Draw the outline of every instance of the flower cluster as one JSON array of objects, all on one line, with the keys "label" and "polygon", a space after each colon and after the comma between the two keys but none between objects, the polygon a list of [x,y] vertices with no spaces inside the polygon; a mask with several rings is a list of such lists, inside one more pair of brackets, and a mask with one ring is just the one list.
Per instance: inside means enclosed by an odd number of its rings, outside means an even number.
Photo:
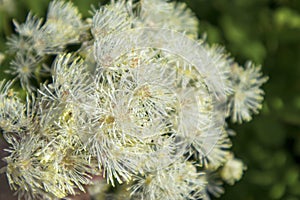
[{"label": "flower cluster", "polygon": [[[240,66],[220,47],[210,46],[197,37],[197,20],[190,10],[182,3],[169,2],[162,0],[142,0],[138,2],[119,0],[94,10],[92,18],[83,20],[75,6],[70,2],[55,0],[50,3],[46,20],[42,20],[30,13],[23,24],[15,23],[16,35],[10,37],[8,44],[10,52],[14,55],[9,72],[20,80],[21,85],[26,94],[26,101],[13,88],[14,81],[0,81],[0,129],[10,146],[7,150],[10,154],[4,159],[7,164],[5,170],[11,188],[17,191],[18,195],[27,199],[49,199],[64,198],[82,192],[88,191],[96,198],[98,193],[117,199],[139,199],[148,200],[171,199],[209,199],[210,194],[217,196],[223,193],[222,180],[232,185],[241,178],[245,165],[233,156],[231,151],[230,130],[225,119],[231,118],[232,122],[250,121],[252,113],[257,113],[261,107],[263,91],[260,87],[267,79],[260,73],[260,68],[249,62],[245,67]],[[107,184],[129,192],[117,192],[110,194],[108,186],[100,180],[106,180]],[[78,44],[79,48],[71,50],[67,48],[71,44]],[[103,178],[98,181],[93,180],[99,176]]]}]

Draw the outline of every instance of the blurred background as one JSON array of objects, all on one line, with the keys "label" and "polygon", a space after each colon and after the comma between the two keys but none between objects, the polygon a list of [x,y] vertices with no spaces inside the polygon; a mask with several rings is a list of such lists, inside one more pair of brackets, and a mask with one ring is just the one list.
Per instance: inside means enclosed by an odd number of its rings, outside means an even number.
[{"label": "blurred background", "polygon": [[[277,199],[290,200],[300,200],[300,194],[300,0],[186,0],[186,2],[200,20],[199,35],[207,34],[208,44],[217,43],[225,47],[240,64],[244,64],[248,60],[252,60],[257,64],[262,64],[263,73],[269,77],[269,81],[263,86],[266,94],[263,108],[260,114],[254,118],[251,122],[240,125],[230,125],[238,134],[232,138],[233,144],[233,152],[246,163],[248,169],[241,180],[233,186],[224,185],[226,191],[220,200],[271,200]],[[13,33],[14,29],[12,19],[23,22],[29,10],[41,17],[45,16],[49,0],[0,0],[0,52],[4,52],[6,48],[5,42],[7,37]],[[85,17],[89,17],[90,4],[98,5],[99,0],[73,0]],[[6,191],[10,191],[5,181],[5,176],[1,174],[0,191],[0,200],[16,199],[10,198]],[[4,78],[10,78],[3,72],[8,65],[7,60],[0,65],[0,80]],[[1,140],[1,153],[4,144]],[[5,163],[1,162],[1,167]]]}]

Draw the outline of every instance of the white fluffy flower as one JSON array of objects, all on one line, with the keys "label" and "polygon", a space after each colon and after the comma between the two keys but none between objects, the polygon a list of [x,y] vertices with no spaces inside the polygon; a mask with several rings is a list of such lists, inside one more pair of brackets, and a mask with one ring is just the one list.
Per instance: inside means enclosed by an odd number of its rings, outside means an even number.
[{"label": "white fluffy flower", "polygon": [[[15,23],[17,35],[12,36],[9,40],[10,51],[17,56],[11,63],[11,73],[19,78],[23,87],[31,90],[30,80],[35,79],[40,83],[39,68],[52,59],[49,55],[58,54],[51,67],[52,80],[47,80],[38,90],[37,97],[27,98],[24,105],[11,88],[12,83],[0,82],[0,129],[8,143],[13,146],[7,151],[11,154],[4,159],[7,163],[7,177],[12,188],[27,199],[47,199],[64,198],[85,190],[84,186],[90,183],[92,176],[102,175],[112,187],[122,183],[132,194],[123,193],[121,199],[128,194],[128,198],[145,200],[184,199],[195,200],[200,199],[209,199],[208,192],[218,197],[223,192],[222,183],[215,172],[220,168],[222,179],[231,184],[240,179],[245,166],[230,154],[231,143],[226,128],[225,118],[231,116],[233,121],[240,122],[250,120],[252,113],[257,113],[261,106],[263,91],[259,88],[267,79],[261,76],[260,69],[248,63],[244,69],[236,65],[232,65],[232,59],[219,47],[209,46],[200,40],[194,40],[197,35],[197,21],[185,4],[169,2],[165,0],[141,0],[138,4],[130,0],[114,1],[94,12],[92,20],[85,25],[78,10],[69,2],[55,0],[50,3],[45,23],[30,13],[25,23],[21,24]],[[82,42],[82,47],[72,53],[63,53],[69,44]]]},{"label": "white fluffy flower", "polygon": [[267,77],[263,77],[260,71],[261,66],[256,66],[250,62],[247,62],[245,68],[240,67],[236,64],[232,65],[232,74],[233,90],[234,90],[233,94],[229,99],[229,107],[232,121],[235,122],[241,123],[244,121],[250,121],[252,118],[252,113],[257,114],[260,109],[261,109],[262,105],[264,91],[261,88],[262,84],[264,84],[268,79]]},{"label": "white fluffy flower", "polygon": [[92,24],[91,31],[94,37],[102,39],[101,38],[109,34],[116,32],[121,32],[130,29],[132,25],[133,18],[130,14],[126,8],[127,5],[124,0],[120,0],[122,1],[117,1],[116,3],[112,3],[109,5],[104,6],[97,10],[94,15],[92,20]]},{"label": "white fluffy flower", "polygon": [[134,180],[134,184],[131,188],[133,199],[162,200],[167,199],[189,199],[194,200],[198,199],[202,196],[201,192],[206,184],[201,177],[205,174],[197,172],[196,168],[191,162],[185,161],[180,161],[174,163],[168,167],[154,171],[156,172],[147,173],[143,176],[135,176]]},{"label": "white fluffy flower", "polygon": [[45,24],[43,27],[47,33],[54,40],[51,42],[64,44],[68,43],[77,42],[79,38],[80,34],[83,30],[84,26],[81,18],[81,14],[79,13],[78,8],[74,6],[71,2],[66,2],[54,0],[50,3]]},{"label": "white fluffy flower", "polygon": [[235,182],[240,180],[243,174],[243,172],[246,168],[246,167],[240,159],[237,159],[231,154],[227,156],[228,158],[226,159],[228,159],[222,168],[220,174],[221,178],[228,183],[228,184],[233,185]]},{"label": "white fluffy flower", "polygon": [[136,20],[135,26],[142,27],[157,27],[169,29],[174,30],[185,33],[189,36],[193,38],[197,38],[198,21],[197,19],[190,9],[185,6],[187,5],[183,3],[173,2],[168,2],[165,0],[142,0],[140,3],[140,16],[139,20]]},{"label": "white fluffy flower", "polygon": [[16,32],[17,32],[22,36],[30,37],[34,37],[37,31],[40,31],[42,24],[42,19],[40,19],[36,16],[35,16],[31,13],[30,12],[27,16],[25,23],[21,24],[20,24],[16,21],[15,20],[13,21],[15,26]]},{"label": "white fluffy flower", "polygon": [[0,130],[4,132],[5,133],[9,133],[18,132],[23,128],[26,123],[25,116],[25,106],[18,97],[16,92],[11,88],[12,84],[12,82],[5,82],[5,80],[4,80],[0,82]]},{"label": "white fluffy flower", "polygon": [[27,89],[29,91],[35,90],[31,84],[31,80],[36,77],[34,75],[35,71],[40,59],[39,57],[33,56],[29,54],[24,54],[26,55],[20,54],[18,53],[15,58],[11,63],[11,68],[6,71],[12,74],[12,75],[16,75],[19,79],[22,87]]}]

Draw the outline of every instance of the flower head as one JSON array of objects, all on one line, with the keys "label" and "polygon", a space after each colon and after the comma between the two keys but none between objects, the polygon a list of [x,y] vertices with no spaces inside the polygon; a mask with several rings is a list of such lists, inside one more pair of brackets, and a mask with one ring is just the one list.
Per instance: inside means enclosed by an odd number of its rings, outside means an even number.
[{"label": "flower head", "polygon": [[261,88],[262,84],[264,84],[268,79],[267,77],[263,77],[260,71],[261,66],[255,66],[252,62],[247,62],[245,68],[245,69],[236,65],[232,65],[232,75],[231,80],[232,78],[234,92],[229,101],[229,107],[232,121],[235,122],[241,123],[244,121],[249,121],[253,118],[251,117],[252,113],[257,114],[262,105],[264,91]]},{"label": "flower head", "polygon": [[246,168],[246,167],[240,159],[236,159],[232,154],[230,154],[227,156],[227,160],[226,162],[222,168],[220,174],[221,178],[226,182],[231,185],[233,185],[235,182],[240,180],[243,174],[243,172]]},{"label": "flower head", "polygon": [[[113,187],[119,185],[130,190],[114,197],[148,200],[173,199],[209,199],[208,192],[218,197],[223,191],[221,177],[227,183],[232,184],[240,179],[244,168],[241,161],[234,159],[230,151],[231,143],[225,119],[230,116],[235,123],[250,120],[252,113],[257,113],[261,106],[263,91],[259,88],[267,79],[262,76],[260,69],[250,64],[243,68],[233,64],[232,60],[222,48],[205,44],[202,40],[194,40],[197,36],[197,21],[185,4],[169,2],[165,0],[115,1],[94,11],[91,21],[83,21],[78,9],[70,2],[55,0],[50,3],[45,22],[30,13],[23,24],[15,23],[17,33],[9,39],[10,52],[15,55],[9,71],[20,79],[21,84],[29,93],[24,103],[12,89],[12,82],[0,81],[0,130],[11,147],[7,151],[11,154],[4,158],[7,164],[6,172],[11,188],[17,191],[20,198],[33,199],[46,199],[65,198],[78,192],[85,192],[85,186],[92,183],[91,178],[100,175]],[[47,70],[49,78],[42,84],[40,77],[40,68],[52,62],[52,67]],[[75,51],[67,46],[73,42],[83,45]],[[31,83],[32,79],[40,83],[40,88]]]},{"label": "flower head", "polygon": [[193,164],[187,161],[182,161],[180,162],[176,162],[169,166],[163,169],[158,170],[153,173],[146,174],[143,176],[137,176],[134,178],[135,184],[131,187],[132,193],[134,199],[160,200],[167,199],[189,199],[194,200],[198,199],[202,196],[201,192],[205,186],[205,183],[201,177],[205,174],[203,174],[198,172]]},{"label": "flower head", "polygon": [[12,88],[12,86],[13,82],[8,81],[8,83],[4,80],[0,82],[0,130],[4,132],[5,133],[12,133],[19,132],[23,128],[26,123],[25,116],[25,106],[21,101],[17,94]]}]

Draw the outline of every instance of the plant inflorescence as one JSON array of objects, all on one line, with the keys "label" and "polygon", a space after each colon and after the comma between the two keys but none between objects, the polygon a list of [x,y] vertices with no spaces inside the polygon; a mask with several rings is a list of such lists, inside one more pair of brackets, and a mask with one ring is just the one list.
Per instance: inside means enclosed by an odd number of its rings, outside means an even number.
[{"label": "plant inflorescence", "polygon": [[[223,48],[216,45],[211,46],[197,36],[198,20],[184,3],[167,2],[163,0],[113,1],[109,4],[93,9],[91,18],[83,19],[75,6],[70,2],[55,0],[50,3],[45,21],[30,13],[23,24],[14,21],[16,33],[8,39],[9,54],[13,56],[8,72],[16,77],[13,81],[0,81],[0,129],[9,145],[9,156],[3,158],[7,164],[5,170],[11,189],[17,191],[18,195],[27,199],[47,199],[66,198],[81,192],[87,192],[96,198],[159,200],[164,199],[209,199],[209,195],[219,196],[223,193],[222,182],[233,184],[241,178],[245,166],[230,150],[231,145],[230,136],[233,132],[228,126],[227,119],[239,123],[250,121],[253,113],[258,113],[263,99],[262,85],[267,80],[260,71],[260,67],[248,61],[244,67],[238,65]],[[25,97],[24,99],[13,86],[18,79]],[[118,188],[111,191],[110,187]]]}]

